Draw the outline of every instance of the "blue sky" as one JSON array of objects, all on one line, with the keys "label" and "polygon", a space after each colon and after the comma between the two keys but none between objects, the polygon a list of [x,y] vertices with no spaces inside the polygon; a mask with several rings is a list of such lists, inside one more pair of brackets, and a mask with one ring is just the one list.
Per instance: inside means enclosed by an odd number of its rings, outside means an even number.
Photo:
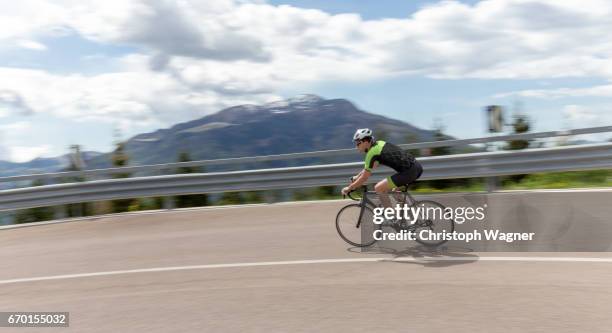
[{"label": "blue sky", "polygon": [[66,153],[70,144],[81,144],[85,150],[108,151],[112,148],[113,130],[119,128],[124,138],[191,120],[233,105],[250,103],[261,104],[310,92],[328,98],[347,98],[364,110],[409,122],[419,127],[430,128],[438,118],[449,134],[462,138],[486,136],[483,107],[490,104],[506,105],[509,117],[516,108],[533,119],[534,130],[552,130],[611,124],[612,70],[612,45],[603,33],[612,27],[612,5],[594,0],[557,2],[549,0],[432,1],[239,1],[225,0],[168,2],[162,1],[83,1],[80,6],[70,6],[70,2],[31,0],[18,4],[0,4],[0,22],[7,22],[0,33],[0,159],[23,162],[38,156],[55,156]]},{"label": "blue sky", "polygon": [[[372,20],[388,18],[404,18],[409,16],[418,10],[425,6],[434,5],[440,1],[430,1],[414,0],[410,1],[394,0],[380,0],[376,1],[358,0],[354,1],[344,0],[329,1],[321,0],[279,1],[275,0],[267,2],[274,5],[289,5],[302,8],[316,8],[331,14],[356,13],[366,20]],[[464,3],[473,4],[478,1],[463,1]]]}]

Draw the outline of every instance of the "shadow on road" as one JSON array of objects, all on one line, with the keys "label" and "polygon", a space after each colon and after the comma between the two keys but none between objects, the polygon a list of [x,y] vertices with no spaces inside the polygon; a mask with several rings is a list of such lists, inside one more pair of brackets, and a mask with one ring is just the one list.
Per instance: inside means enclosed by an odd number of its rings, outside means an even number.
[{"label": "shadow on road", "polygon": [[[479,256],[473,253],[472,249],[466,248],[441,246],[439,247],[429,247],[421,245],[407,247],[403,249],[396,249],[381,247],[379,246],[367,248],[351,247],[346,251],[363,254],[385,254],[394,256],[388,262],[404,264],[416,264],[428,267],[445,267],[473,263],[479,260]],[[413,260],[403,261],[402,258],[410,258]]]}]

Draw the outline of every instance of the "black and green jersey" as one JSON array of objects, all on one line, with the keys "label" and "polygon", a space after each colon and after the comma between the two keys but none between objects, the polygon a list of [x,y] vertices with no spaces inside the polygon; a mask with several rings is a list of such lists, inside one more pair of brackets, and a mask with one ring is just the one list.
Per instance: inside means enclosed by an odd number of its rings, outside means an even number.
[{"label": "black and green jersey", "polygon": [[415,162],[415,160],[413,156],[396,145],[379,140],[372,145],[366,154],[365,161],[365,170],[371,171],[374,165],[374,162],[378,162],[391,168],[400,173],[409,170]]}]

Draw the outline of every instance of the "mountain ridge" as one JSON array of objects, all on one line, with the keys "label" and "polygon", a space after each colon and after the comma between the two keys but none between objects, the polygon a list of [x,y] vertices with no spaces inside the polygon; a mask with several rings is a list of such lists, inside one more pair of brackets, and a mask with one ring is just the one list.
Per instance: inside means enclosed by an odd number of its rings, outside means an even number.
[{"label": "mountain ridge", "polygon": [[[260,105],[245,104],[229,107],[212,114],[196,119],[175,124],[170,127],[136,135],[125,141],[126,151],[130,157],[129,165],[138,165],[176,162],[179,152],[186,151],[195,160],[290,153],[333,149],[352,148],[352,135],[356,128],[370,127],[376,135],[397,143],[404,143],[409,140],[417,142],[422,141],[432,141],[433,131],[418,128],[405,122],[361,110],[348,100],[339,98],[333,99],[325,99],[317,95],[307,94]],[[112,152],[104,153],[91,152],[84,158],[87,169],[112,167],[111,162]],[[67,162],[60,163],[57,159],[69,160],[64,156],[50,159],[43,172],[52,172],[54,159],[57,166],[67,167]]]}]

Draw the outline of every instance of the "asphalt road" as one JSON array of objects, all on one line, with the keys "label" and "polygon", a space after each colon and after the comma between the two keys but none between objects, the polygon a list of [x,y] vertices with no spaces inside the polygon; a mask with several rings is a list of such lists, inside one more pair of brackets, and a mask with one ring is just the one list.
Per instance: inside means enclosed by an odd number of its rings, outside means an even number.
[{"label": "asphalt road", "polygon": [[[106,217],[82,221],[0,230],[0,311],[70,311],[70,328],[0,328],[0,332],[260,332],[344,332],[445,332],[610,332],[612,328],[612,261],[607,253],[473,253],[464,249],[435,254],[425,252],[414,244],[400,257],[382,252],[361,253],[339,240],[332,221],[343,202],[324,202],[185,210],[162,213]],[[586,261],[574,258],[604,258]]]}]

